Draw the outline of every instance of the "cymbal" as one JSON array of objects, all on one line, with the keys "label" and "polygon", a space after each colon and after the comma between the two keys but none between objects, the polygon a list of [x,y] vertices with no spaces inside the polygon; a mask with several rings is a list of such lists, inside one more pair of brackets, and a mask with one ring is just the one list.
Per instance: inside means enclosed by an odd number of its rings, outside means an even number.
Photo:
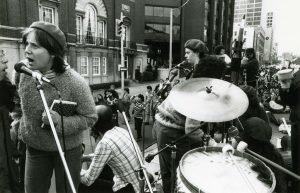
[{"label": "cymbal", "polygon": [[196,78],[194,79],[190,79],[179,84],[174,87],[173,88],[168,96],[174,108],[180,113],[188,117],[199,121],[210,122],[222,122],[232,120],[240,116],[247,110],[249,103],[247,95],[238,87],[231,83],[219,79],[209,78]]}]

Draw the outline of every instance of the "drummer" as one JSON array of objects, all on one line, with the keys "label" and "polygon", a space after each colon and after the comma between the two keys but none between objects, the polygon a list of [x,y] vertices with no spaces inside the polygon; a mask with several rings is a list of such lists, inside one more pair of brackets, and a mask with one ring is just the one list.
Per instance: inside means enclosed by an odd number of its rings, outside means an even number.
[{"label": "drummer", "polygon": [[[156,121],[153,126],[153,137],[157,140],[158,150],[164,148],[166,144],[168,144],[194,129],[194,128],[199,127],[199,129],[187,138],[182,139],[176,143],[177,152],[176,157],[175,166],[177,167],[182,156],[185,153],[193,147],[202,146],[203,143],[202,138],[204,134],[200,126],[200,122],[195,120],[190,119],[176,111],[172,105],[169,98],[166,98],[162,104],[158,106],[158,112],[155,116]],[[208,50],[204,43],[197,39],[190,39],[185,44],[185,57],[188,62],[194,66],[194,70],[191,78],[203,77],[214,78],[221,78],[226,67],[225,62],[213,56],[207,56]],[[163,189],[165,193],[171,193],[171,150],[169,148],[160,153],[159,156],[160,167],[163,185]]]}]

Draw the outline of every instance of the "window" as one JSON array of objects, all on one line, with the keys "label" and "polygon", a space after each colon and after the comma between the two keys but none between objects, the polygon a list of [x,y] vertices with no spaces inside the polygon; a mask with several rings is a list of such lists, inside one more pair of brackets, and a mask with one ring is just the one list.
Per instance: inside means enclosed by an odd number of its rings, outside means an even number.
[{"label": "window", "polygon": [[105,35],[105,22],[103,21],[99,21],[98,24],[98,36],[97,41],[98,39],[98,44],[103,45],[104,45],[104,40],[106,36]]},{"label": "window", "polygon": [[154,7],[154,16],[161,17],[165,16],[164,15],[163,8],[161,7]]},{"label": "window", "polygon": [[148,16],[153,16],[154,15],[153,12],[153,7],[151,6],[145,6],[145,15]]},{"label": "window", "polygon": [[40,6],[40,20],[46,22],[54,24],[56,24],[55,21],[55,9],[51,7],[43,6],[44,5]]},{"label": "window", "polygon": [[77,41],[78,43],[82,43],[82,37],[83,33],[82,26],[82,16],[78,16],[77,14],[76,19],[76,29]]},{"label": "window", "polygon": [[81,57],[80,72],[81,75],[86,76],[88,75],[88,57],[84,56],[82,57]]},{"label": "window", "polygon": [[100,58],[98,57],[93,57],[93,64],[92,71],[93,75],[100,75]]},{"label": "window", "polygon": [[103,69],[103,75],[106,75],[107,73],[107,58],[106,57],[102,57],[103,61],[103,65],[102,63]]},{"label": "window", "polygon": [[84,35],[86,35],[86,42],[90,44],[94,44],[95,42],[94,37],[96,36],[97,32],[97,16],[96,9],[90,4],[88,4],[86,9],[85,16],[85,21],[84,25],[85,25],[84,29],[85,29]]},{"label": "window", "polygon": [[169,19],[170,15],[170,9],[172,8],[163,8],[164,14],[163,12],[164,16],[164,17],[168,17]]}]

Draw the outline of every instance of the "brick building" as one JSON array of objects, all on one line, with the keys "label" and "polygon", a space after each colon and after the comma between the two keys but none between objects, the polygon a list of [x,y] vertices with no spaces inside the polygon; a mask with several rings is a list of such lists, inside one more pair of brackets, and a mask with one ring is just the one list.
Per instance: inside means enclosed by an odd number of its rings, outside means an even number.
[{"label": "brick building", "polygon": [[135,69],[141,65],[141,71],[145,68],[147,55],[147,46],[143,44],[144,40],[142,35],[144,30],[143,20],[144,16],[144,12],[136,11],[144,8],[143,1],[125,0],[117,0],[113,1],[109,0],[26,0],[22,1],[12,0],[2,0],[0,3],[0,47],[5,49],[9,64],[8,71],[10,75],[14,64],[24,58],[24,47],[21,43],[21,31],[28,27],[32,22],[40,20],[49,22],[58,25],[65,34],[68,45],[66,59],[70,65],[80,73],[87,81],[91,85],[112,82],[116,82],[120,80],[120,73],[118,70],[118,64],[120,64],[120,37],[116,31],[116,24],[122,11],[127,18],[126,22],[125,63],[128,70],[125,74],[125,78],[133,78]]},{"label": "brick building", "polygon": [[63,0],[0,0],[0,47],[5,49],[9,62],[8,72],[11,72],[15,63],[24,58],[24,48],[21,42],[21,31],[30,25],[33,21],[41,20],[57,24],[67,36],[68,47],[66,59],[87,81],[91,85],[120,81],[120,73],[117,68],[120,63],[120,37],[117,32],[117,22],[120,17],[121,12],[127,17],[126,23],[125,64],[128,70],[125,74],[125,78],[133,79],[135,70],[140,66],[140,72],[145,71],[147,65],[154,62],[163,64],[168,63],[169,55],[169,33],[170,9],[173,9],[173,54],[172,63],[178,63],[183,59],[184,55],[183,43],[190,38],[201,39],[206,43],[211,53],[216,45],[223,44],[228,54],[230,52],[233,23],[234,4],[235,0],[213,0],[195,1],[173,0]]}]

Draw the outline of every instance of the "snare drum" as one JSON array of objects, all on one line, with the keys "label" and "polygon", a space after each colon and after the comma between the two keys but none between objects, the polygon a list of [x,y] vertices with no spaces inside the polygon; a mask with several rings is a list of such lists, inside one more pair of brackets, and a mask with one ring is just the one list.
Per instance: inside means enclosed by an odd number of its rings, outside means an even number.
[{"label": "snare drum", "polygon": [[[201,192],[212,193],[255,193],[269,193],[274,191],[276,183],[274,174],[263,162],[248,154],[236,151],[232,156],[245,175],[244,179],[231,158],[227,155],[222,153],[222,147],[201,147],[187,152],[182,158],[177,169],[177,192],[183,193],[197,193]],[[250,168],[254,165],[259,165],[266,168],[266,170],[270,177],[272,182],[271,186],[257,179],[258,173]],[[255,190],[255,191],[246,183],[245,176]]]}]

